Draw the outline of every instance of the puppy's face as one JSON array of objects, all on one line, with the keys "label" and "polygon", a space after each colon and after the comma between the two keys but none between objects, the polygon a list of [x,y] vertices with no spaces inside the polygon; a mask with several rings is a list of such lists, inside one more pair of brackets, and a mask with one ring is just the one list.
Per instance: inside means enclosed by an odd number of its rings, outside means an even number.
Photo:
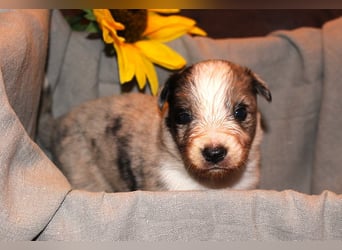
[{"label": "puppy's face", "polygon": [[167,101],[168,105],[168,112],[165,118],[166,124],[177,146],[189,173],[200,179],[210,181],[217,181],[222,180],[233,171],[242,167],[246,164],[251,146],[256,132],[257,121],[257,104],[256,93],[262,94],[269,102],[271,98],[270,92],[262,81],[248,69],[226,61],[212,60],[196,64],[170,77],[161,93],[159,100],[160,108]]}]

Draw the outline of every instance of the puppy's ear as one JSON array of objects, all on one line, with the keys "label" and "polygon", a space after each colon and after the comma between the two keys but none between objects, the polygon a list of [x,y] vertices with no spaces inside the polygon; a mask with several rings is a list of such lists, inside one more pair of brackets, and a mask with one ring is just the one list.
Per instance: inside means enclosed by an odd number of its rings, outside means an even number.
[{"label": "puppy's ear", "polygon": [[168,101],[170,94],[171,93],[173,92],[182,75],[183,70],[181,70],[179,71],[174,73],[168,78],[160,92],[158,100],[158,105],[160,110],[162,110],[164,106],[164,104]]},{"label": "puppy's ear", "polygon": [[257,94],[259,94],[265,98],[268,102],[271,102],[272,100],[272,96],[270,91],[266,84],[257,74],[253,73],[252,72],[253,79],[252,81],[253,87]]},{"label": "puppy's ear", "polygon": [[158,106],[160,110],[162,110],[166,101],[167,101],[169,93],[169,87],[170,89],[169,84],[169,79],[164,85],[161,91],[160,92],[158,99]]},{"label": "puppy's ear", "polygon": [[158,105],[161,111],[163,109],[164,105],[168,100],[169,102],[171,97],[172,99],[173,94],[177,88],[178,84],[185,84],[188,76],[191,72],[192,66],[190,66],[182,69],[172,74],[165,83],[159,95],[158,101]]}]

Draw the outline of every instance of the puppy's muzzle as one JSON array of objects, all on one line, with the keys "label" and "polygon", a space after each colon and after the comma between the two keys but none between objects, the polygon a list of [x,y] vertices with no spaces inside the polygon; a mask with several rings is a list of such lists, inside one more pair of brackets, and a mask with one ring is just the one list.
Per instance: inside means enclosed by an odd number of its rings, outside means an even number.
[{"label": "puppy's muzzle", "polygon": [[227,150],[225,147],[219,146],[217,147],[207,147],[202,150],[202,154],[205,160],[209,163],[217,164],[218,163],[222,161],[223,161],[227,154]]}]

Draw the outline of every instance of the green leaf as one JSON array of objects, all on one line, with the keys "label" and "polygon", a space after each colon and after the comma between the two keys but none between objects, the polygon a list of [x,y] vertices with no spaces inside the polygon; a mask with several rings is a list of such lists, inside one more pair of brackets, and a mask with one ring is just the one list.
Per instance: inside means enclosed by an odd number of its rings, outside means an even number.
[{"label": "green leaf", "polygon": [[85,27],[85,31],[89,32],[90,33],[96,33],[100,31],[99,27],[98,27],[97,23],[93,22],[90,22],[86,28]]},{"label": "green leaf", "polygon": [[85,25],[81,24],[75,24],[71,26],[73,30],[78,31],[85,31],[86,27]]},{"label": "green leaf", "polygon": [[96,21],[96,19],[95,15],[94,15],[92,10],[90,9],[83,9],[83,10],[86,14],[85,13],[84,18],[86,18],[88,20],[92,21]]}]

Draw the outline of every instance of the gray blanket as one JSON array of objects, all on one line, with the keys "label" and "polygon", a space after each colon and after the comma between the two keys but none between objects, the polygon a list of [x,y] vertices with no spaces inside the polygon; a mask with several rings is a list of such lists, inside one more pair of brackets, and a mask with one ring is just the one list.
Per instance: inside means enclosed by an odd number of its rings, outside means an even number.
[{"label": "gray blanket", "polygon": [[[172,47],[181,52],[190,63],[207,58],[217,58],[228,59],[250,67],[266,80],[272,91],[274,102],[269,106],[260,99],[260,107],[269,126],[263,145],[263,165],[261,175],[261,189],[249,191],[228,191],[172,192],[93,193],[71,189],[67,180],[33,140],[39,98],[43,80],[49,30],[50,38],[48,65],[48,80],[54,90],[54,115],[59,116],[83,101],[107,94],[109,89],[115,94],[119,89],[116,80],[115,61],[104,57],[101,52],[101,42],[86,40],[83,33],[72,32],[58,13],[54,10],[49,28],[49,12],[44,10],[16,10],[0,14],[0,32],[9,35],[0,37],[0,186],[0,240],[7,240],[143,240],[271,240],[342,239],[342,170],[340,166],[342,142],[342,118],[338,113],[342,104],[341,94],[342,32],[342,18],[328,23],[321,29],[304,28],[292,31],[279,31],[264,37],[255,38],[214,40],[209,38],[194,38],[186,36],[170,43]],[[157,69],[161,83],[169,72]]]}]

